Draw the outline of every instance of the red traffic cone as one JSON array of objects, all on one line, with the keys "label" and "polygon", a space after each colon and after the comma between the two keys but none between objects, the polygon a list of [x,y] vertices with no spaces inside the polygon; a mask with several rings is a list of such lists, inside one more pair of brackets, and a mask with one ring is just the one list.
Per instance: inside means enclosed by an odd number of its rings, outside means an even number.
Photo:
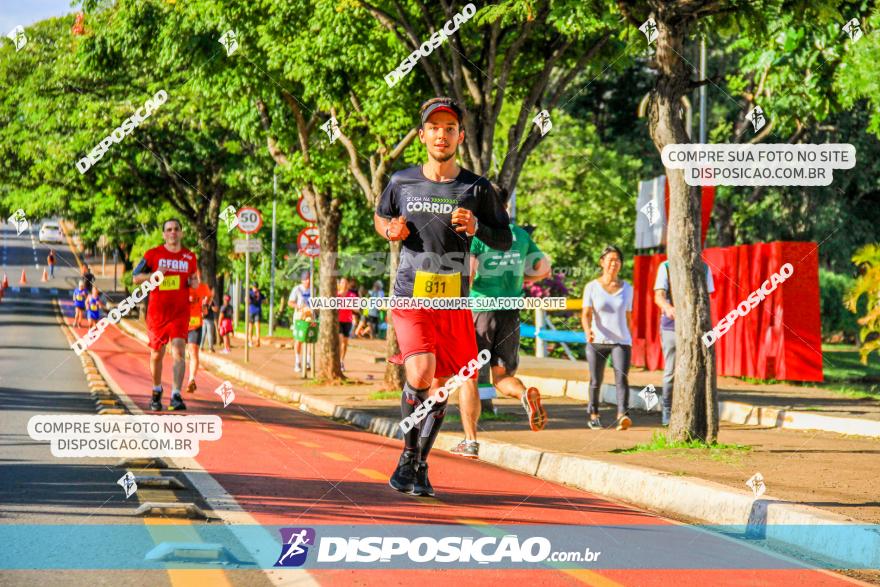
[{"label": "red traffic cone", "polygon": [[22,273],[20,279],[20,284],[22,285],[26,285],[27,283],[27,279],[25,270],[23,268]]},{"label": "red traffic cone", "polygon": [[44,268],[41,279],[42,282],[47,282],[48,280],[48,275],[47,270],[48,269]]},{"label": "red traffic cone", "polygon": [[2,282],[2,286],[0,286],[0,287],[4,288],[8,288],[9,287],[9,283],[7,274],[5,273],[4,273]]}]

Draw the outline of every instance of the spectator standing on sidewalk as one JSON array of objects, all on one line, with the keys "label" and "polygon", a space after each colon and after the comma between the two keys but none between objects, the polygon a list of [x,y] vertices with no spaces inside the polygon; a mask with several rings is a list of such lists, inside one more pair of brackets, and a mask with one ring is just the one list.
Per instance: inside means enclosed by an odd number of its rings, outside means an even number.
[{"label": "spectator standing on sidewalk", "polygon": [[588,425],[592,429],[602,428],[599,418],[600,391],[607,359],[611,357],[614,369],[617,395],[617,430],[627,430],[632,420],[627,416],[629,395],[628,372],[631,358],[633,290],[630,284],[618,278],[623,261],[623,255],[619,248],[614,245],[605,247],[598,261],[602,269],[602,275],[585,285],[581,320],[587,341],[587,356],[590,372],[590,402],[588,407],[590,418]]},{"label": "spectator standing on sidewalk", "polygon": [[219,333],[224,346],[220,353],[227,354],[231,353],[231,344],[230,340],[233,332],[233,322],[234,310],[231,301],[231,296],[227,294],[224,297],[224,303],[220,309],[220,320]]},{"label": "spectator standing on sidewalk", "polygon": [[56,260],[54,249],[50,249],[47,258],[48,274],[50,279],[54,278],[54,271]]},{"label": "spectator standing on sidewalk", "polygon": [[[663,350],[664,362],[662,416],[662,426],[668,426],[671,415],[672,399],[672,392],[674,384],[675,363],[676,359],[675,317],[668,261],[664,261],[659,266],[654,285],[655,296],[654,301],[661,309],[660,324],[661,345]],[[712,275],[706,264],[706,276],[709,295],[715,291]]]},{"label": "spectator standing on sidewalk", "polygon": [[[371,331],[371,335],[374,339],[379,337],[380,315],[380,309],[371,307],[367,313],[367,318]],[[372,288],[369,293],[370,298],[376,299],[385,297],[384,287],[382,281],[378,280],[374,282],[374,283]]]},{"label": "spectator standing on sidewalk", "polygon": [[[355,336],[359,338],[372,338],[372,331],[367,320],[368,310],[369,309],[365,308],[362,310],[356,311],[355,315],[356,319],[356,323]],[[365,286],[361,286],[358,291],[358,298],[368,298],[369,292]]]},{"label": "spectator standing on sidewalk", "polygon": [[[345,371],[344,360],[347,353],[348,342],[351,337],[354,321],[354,311],[350,309],[339,309],[338,314],[339,323],[340,357],[341,370]],[[358,298],[357,293],[351,289],[349,278],[343,277],[338,280],[337,289],[337,297],[346,298]]]},{"label": "spectator standing on sidewalk", "polygon": [[259,347],[261,342],[260,338],[261,334],[260,329],[261,324],[262,306],[265,299],[257,284],[253,283],[248,294],[249,300],[249,315],[250,319],[249,330],[247,334],[249,340],[256,338],[255,347]]},{"label": "spectator standing on sidewalk", "polygon": [[[293,316],[291,326],[291,330],[295,329],[296,321],[310,319],[312,314],[309,306],[310,296],[310,275],[308,271],[304,271],[301,275],[301,282],[291,290],[288,300],[288,306],[293,309]],[[301,360],[303,345],[302,341],[298,340],[294,342],[295,358],[295,371],[299,372],[301,369]],[[311,367],[310,362],[310,358],[306,357],[307,368]]]}]

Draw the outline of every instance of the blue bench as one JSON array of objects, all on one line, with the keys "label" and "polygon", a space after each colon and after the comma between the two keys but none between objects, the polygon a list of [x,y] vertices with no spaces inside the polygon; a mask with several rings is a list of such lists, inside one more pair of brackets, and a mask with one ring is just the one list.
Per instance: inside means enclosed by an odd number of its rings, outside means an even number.
[{"label": "blue bench", "polygon": [[[573,344],[586,344],[586,340],[585,333],[581,331],[577,332],[573,331],[563,331],[546,329],[542,329],[538,338],[543,341],[550,342],[557,342]],[[520,336],[524,338],[536,338],[536,330],[534,325],[530,324],[520,323]]]}]

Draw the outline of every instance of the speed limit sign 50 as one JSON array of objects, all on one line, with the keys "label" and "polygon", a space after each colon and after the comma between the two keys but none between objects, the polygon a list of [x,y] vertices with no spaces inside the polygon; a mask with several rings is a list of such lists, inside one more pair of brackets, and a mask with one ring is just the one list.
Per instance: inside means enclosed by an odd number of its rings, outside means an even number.
[{"label": "speed limit sign 50", "polygon": [[259,231],[262,226],[262,218],[260,213],[257,209],[249,207],[243,207],[237,211],[238,225],[238,229],[242,232],[248,234],[253,234]]}]

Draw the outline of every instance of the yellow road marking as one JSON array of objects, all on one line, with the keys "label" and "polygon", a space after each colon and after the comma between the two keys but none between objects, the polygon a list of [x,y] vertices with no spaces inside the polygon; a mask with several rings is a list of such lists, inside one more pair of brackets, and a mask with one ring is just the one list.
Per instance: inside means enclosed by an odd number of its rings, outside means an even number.
[{"label": "yellow road marking", "polygon": [[383,473],[373,469],[361,468],[355,468],[355,471],[368,478],[375,480],[387,480],[388,476]]},{"label": "yellow road marking", "polygon": [[322,452],[322,454],[334,460],[339,461],[351,461],[352,459],[342,454],[334,452]]},{"label": "yellow road marking", "polygon": [[581,569],[556,569],[569,575],[582,582],[595,587],[622,587],[622,584],[614,581],[598,573],[592,571]]},{"label": "yellow road marking", "polygon": [[297,438],[293,435],[286,433],[278,433],[277,436],[288,439],[294,439]]},{"label": "yellow road marking", "polygon": [[320,448],[320,445],[312,442],[306,441],[296,441],[300,444],[307,447],[316,448]]},{"label": "yellow road marking", "polygon": [[467,525],[488,525],[489,523],[483,520],[464,518],[460,518],[462,519],[457,519],[458,522]]}]

